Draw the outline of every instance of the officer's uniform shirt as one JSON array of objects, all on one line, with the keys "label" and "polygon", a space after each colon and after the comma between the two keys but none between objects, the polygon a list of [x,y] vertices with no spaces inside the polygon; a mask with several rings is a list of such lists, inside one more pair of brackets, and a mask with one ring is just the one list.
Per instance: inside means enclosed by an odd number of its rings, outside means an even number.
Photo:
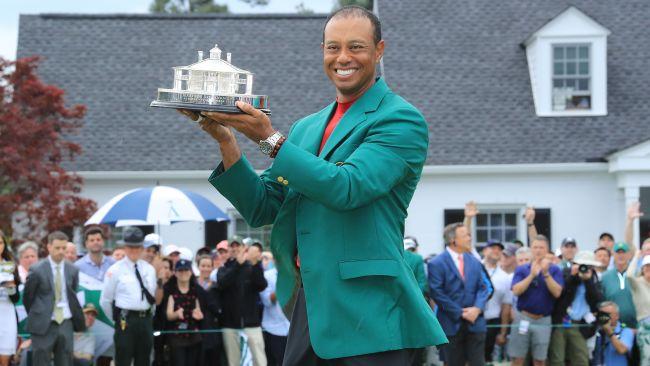
[{"label": "officer's uniform shirt", "polygon": [[[124,257],[123,259],[117,262],[108,269],[105,275],[103,289],[100,302],[105,314],[112,314],[112,302],[115,301],[115,306],[121,309],[138,311],[149,310],[152,306],[147,301],[146,297],[143,293],[135,273],[135,263],[131,261],[128,257]],[[143,260],[137,260],[137,266],[139,271],[144,285],[152,296],[155,294],[156,286],[156,274],[154,268],[147,262]]]}]

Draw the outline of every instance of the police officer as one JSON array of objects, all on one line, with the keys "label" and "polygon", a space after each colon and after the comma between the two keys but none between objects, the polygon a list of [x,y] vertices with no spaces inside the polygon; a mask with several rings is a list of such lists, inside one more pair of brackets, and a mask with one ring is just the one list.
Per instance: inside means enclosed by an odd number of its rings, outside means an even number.
[{"label": "police officer", "polygon": [[100,301],[102,308],[106,314],[112,314],[115,325],[114,341],[115,349],[115,366],[130,366],[133,361],[133,366],[149,366],[153,340],[152,308],[155,302],[154,295],[156,288],[156,274],[154,268],[148,263],[142,259],[144,235],[138,227],[125,227],[123,233],[123,240],[117,244],[124,245],[126,256],[108,269],[105,276],[104,285]]}]

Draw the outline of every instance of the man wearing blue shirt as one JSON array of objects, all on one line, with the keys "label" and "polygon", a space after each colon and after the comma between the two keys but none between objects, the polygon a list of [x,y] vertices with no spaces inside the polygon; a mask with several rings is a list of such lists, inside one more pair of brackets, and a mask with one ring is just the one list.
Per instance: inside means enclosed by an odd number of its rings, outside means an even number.
[{"label": "man wearing blue shirt", "polygon": [[531,245],[531,251],[533,255],[533,261],[517,268],[514,274],[512,284],[513,295],[518,297],[514,322],[511,331],[508,352],[512,360],[512,365],[517,366],[523,365],[527,352],[531,350],[534,366],[544,366],[546,361],[551,332],[551,315],[556,299],[560,297],[564,283],[562,272],[559,267],[551,263],[550,244],[547,238],[542,235],[537,235]]},{"label": "man wearing blue shirt", "polygon": [[610,316],[610,321],[602,326],[598,338],[593,365],[620,366],[625,366],[629,365],[628,358],[633,346],[634,340],[634,333],[632,329],[625,327],[619,322],[619,312],[617,304],[611,301],[607,301],[600,304],[599,309],[602,313],[606,313]]},{"label": "man wearing blue shirt", "polygon": [[88,253],[75,262],[75,266],[83,273],[100,281],[103,281],[105,273],[111,265],[115,263],[114,259],[103,254],[104,244],[104,239],[105,239],[103,230],[97,226],[92,226],[84,231],[84,245]]}]

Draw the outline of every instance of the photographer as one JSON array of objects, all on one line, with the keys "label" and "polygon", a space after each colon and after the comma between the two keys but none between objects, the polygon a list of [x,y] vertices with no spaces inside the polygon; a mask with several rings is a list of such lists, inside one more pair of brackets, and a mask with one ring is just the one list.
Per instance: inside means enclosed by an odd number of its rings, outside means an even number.
[{"label": "photographer", "polygon": [[565,325],[553,329],[549,351],[549,357],[550,365],[564,365],[567,358],[572,365],[589,365],[589,353],[586,340],[596,333],[595,315],[598,309],[598,304],[603,298],[594,268],[600,264],[591,251],[580,251],[575,257],[569,268],[565,268],[563,272],[565,285],[553,311],[553,323]]},{"label": "photographer", "polygon": [[599,366],[603,365],[610,366],[625,366],[629,365],[629,357],[634,341],[634,333],[632,329],[623,326],[619,321],[619,309],[617,304],[611,301],[604,301],[599,307],[598,322],[600,326],[599,334],[593,360],[592,365]]}]

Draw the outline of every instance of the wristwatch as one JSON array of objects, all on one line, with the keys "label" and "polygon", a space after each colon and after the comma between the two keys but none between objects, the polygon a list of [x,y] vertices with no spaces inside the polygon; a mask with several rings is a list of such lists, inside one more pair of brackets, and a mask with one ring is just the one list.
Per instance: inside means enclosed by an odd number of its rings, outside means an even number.
[{"label": "wristwatch", "polygon": [[264,140],[260,140],[259,143],[259,147],[262,153],[266,154],[264,155],[270,156],[276,146],[276,145],[284,136],[278,131],[276,131],[270,136]]}]

